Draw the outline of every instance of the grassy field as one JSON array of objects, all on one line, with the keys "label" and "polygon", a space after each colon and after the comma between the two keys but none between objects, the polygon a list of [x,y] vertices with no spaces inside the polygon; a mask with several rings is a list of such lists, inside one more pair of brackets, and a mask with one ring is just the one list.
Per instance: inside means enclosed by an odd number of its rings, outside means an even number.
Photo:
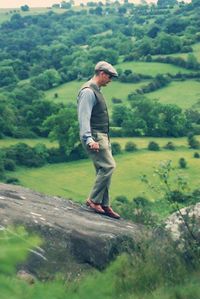
[{"label": "grassy field", "polygon": [[[149,137],[112,137],[110,142],[116,142],[120,143],[122,149],[124,149],[126,143],[130,141],[135,143],[136,144],[138,149],[145,149],[147,148],[150,141],[154,141],[158,143],[160,147],[166,146],[167,142],[172,141],[176,147],[178,147],[187,148],[188,146],[187,138],[186,137],[178,138],[174,138],[168,137],[170,138]],[[8,147],[15,144],[20,142],[25,143],[32,147],[39,143],[43,143],[44,144],[48,147],[57,147],[58,145],[57,141],[51,142],[48,138],[28,139],[27,139],[5,138],[7,139],[0,139],[0,148]],[[200,142],[200,136],[196,136],[196,137]]]},{"label": "grassy field", "polygon": [[[137,196],[147,196],[152,200],[158,199],[158,194],[151,193],[141,181],[140,176],[144,174],[148,175],[153,180],[157,183],[153,174],[154,167],[158,165],[162,161],[170,159],[173,163],[174,167],[177,167],[177,172],[182,172],[188,179],[191,188],[197,188],[200,184],[199,174],[200,164],[200,159],[193,158],[194,150],[180,149],[174,152],[165,150],[158,152],[153,152],[142,150],[134,153],[124,154],[116,156],[117,167],[113,177],[111,192],[112,199],[120,195],[124,195],[131,199]],[[83,202],[87,196],[93,182],[95,175],[91,161],[87,160],[57,164],[45,166],[37,169],[29,169],[19,168],[13,175],[20,180],[21,184],[32,189],[46,194],[71,198],[76,201]],[[178,169],[178,160],[182,157],[184,157],[188,163],[188,168],[185,170]],[[173,180],[177,177],[174,175]]]},{"label": "grassy field", "polygon": [[176,82],[172,82],[166,87],[153,92],[147,94],[147,98],[148,97],[152,99],[159,99],[159,101],[165,104],[176,104],[180,107],[184,109],[185,109],[189,108],[199,100],[200,100],[200,82],[193,80],[186,80],[188,81]]},{"label": "grassy field", "polygon": [[[65,104],[71,102],[72,102],[76,103],[77,95],[80,88],[84,82],[77,81],[73,81],[68,83],[67,83],[57,87],[45,92],[46,96],[46,99],[52,101],[57,102],[61,102]],[[119,98],[123,100],[125,102],[127,98],[128,94],[145,84],[144,82],[135,84],[131,83],[123,83],[115,81],[112,82],[112,83],[108,85],[105,89],[103,88],[102,87],[102,91],[106,98],[109,110],[113,106],[112,101],[111,101],[113,97]],[[55,98],[54,95],[56,93],[58,94],[58,98]],[[148,80],[146,83],[147,84]]]},{"label": "grassy field", "polygon": [[148,75],[155,76],[158,74],[162,74],[169,73],[174,75],[175,74],[179,72],[184,73],[189,73],[190,71],[184,68],[183,68],[169,64],[153,62],[124,62],[116,65],[116,68],[119,68],[123,70],[128,69],[132,70],[134,73],[138,73]]}]

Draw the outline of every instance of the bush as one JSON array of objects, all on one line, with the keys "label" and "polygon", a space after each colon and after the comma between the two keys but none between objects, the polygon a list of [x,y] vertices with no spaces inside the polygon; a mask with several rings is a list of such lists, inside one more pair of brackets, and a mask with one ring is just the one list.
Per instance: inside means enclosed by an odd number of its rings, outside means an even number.
[{"label": "bush", "polygon": [[169,141],[164,147],[165,149],[174,150],[175,150],[175,146],[174,143]]},{"label": "bush", "polygon": [[186,158],[180,158],[179,161],[179,167],[183,169],[185,169],[187,167],[187,163],[185,159]]},{"label": "bush", "polygon": [[113,97],[112,99],[112,103],[115,104],[121,104],[122,102],[122,100],[118,98]]},{"label": "bush", "polygon": [[119,143],[115,142],[113,142],[112,144],[111,142],[112,154],[115,155],[120,154],[122,152],[121,149],[121,145]]},{"label": "bush", "polygon": [[136,151],[137,149],[137,145],[133,142],[130,141],[126,143],[125,146],[125,151],[130,152]]},{"label": "bush", "polygon": [[188,198],[188,196],[187,196],[182,192],[178,190],[174,190],[170,192],[171,201],[175,202],[182,203],[186,202]]},{"label": "bush", "polygon": [[152,141],[150,142],[149,142],[148,146],[148,150],[155,151],[159,151],[160,149],[159,145],[157,145],[159,144],[153,141]]},{"label": "bush", "polygon": [[14,160],[10,159],[5,159],[4,162],[4,169],[8,171],[14,171],[16,168],[16,164]]},{"label": "bush", "polygon": [[9,177],[11,178],[7,178],[6,181],[7,184],[11,184],[18,185],[20,183],[19,179],[14,177]]},{"label": "bush", "polygon": [[48,151],[48,163],[57,163],[66,162],[67,157],[65,153],[61,152],[62,151],[58,148],[57,148],[51,147],[53,148],[49,148]]},{"label": "bush", "polygon": [[28,145],[24,143],[18,143],[6,149],[6,157],[8,160],[12,160],[18,165],[23,165],[29,167],[38,167],[44,165],[47,160],[48,153],[46,148],[43,144],[38,144],[33,148]]},{"label": "bush", "polygon": [[191,148],[195,149],[199,149],[200,147],[200,143],[195,137],[193,134],[189,134],[188,137],[188,143],[190,147]]},{"label": "bush", "polygon": [[193,157],[196,158],[200,158],[200,154],[197,152],[195,152]]},{"label": "bush", "polygon": [[123,136],[123,132],[121,127],[110,127],[110,132],[109,132],[111,137],[122,137]]},{"label": "bush", "polygon": [[114,208],[116,209],[123,218],[128,219],[137,223],[139,223],[151,226],[155,225],[157,222],[157,216],[153,214],[151,210],[152,206],[152,203],[147,199],[143,197],[137,197],[130,201],[124,196],[120,196],[116,197],[113,203]]}]

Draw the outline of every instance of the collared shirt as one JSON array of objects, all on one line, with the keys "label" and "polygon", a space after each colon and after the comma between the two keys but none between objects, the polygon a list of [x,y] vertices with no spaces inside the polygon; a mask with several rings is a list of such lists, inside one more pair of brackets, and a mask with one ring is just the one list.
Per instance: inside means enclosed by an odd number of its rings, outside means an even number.
[{"label": "collared shirt", "polygon": [[91,143],[89,142],[94,142],[91,131],[90,120],[92,112],[92,110],[97,101],[94,92],[89,88],[85,88],[79,93],[78,100],[78,116],[80,131],[80,138],[87,144]]}]

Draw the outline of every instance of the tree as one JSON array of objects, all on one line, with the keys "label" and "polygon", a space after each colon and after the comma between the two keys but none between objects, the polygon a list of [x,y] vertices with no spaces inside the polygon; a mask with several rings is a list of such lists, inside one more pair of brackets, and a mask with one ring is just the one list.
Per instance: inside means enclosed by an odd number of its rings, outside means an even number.
[{"label": "tree", "polygon": [[22,11],[26,12],[29,11],[29,6],[28,5],[24,5],[20,7]]},{"label": "tree", "polygon": [[117,105],[113,107],[112,116],[112,121],[113,125],[117,127],[121,127],[123,122],[127,117],[127,116],[129,109],[129,108],[124,105],[118,104],[120,105]]},{"label": "tree", "polygon": [[70,154],[79,140],[79,135],[78,124],[76,107],[71,105],[70,104],[67,108],[61,109],[58,113],[47,118],[44,122],[43,127],[48,130],[50,131],[49,136],[51,140],[56,140],[58,141],[61,152],[62,152],[68,155]]},{"label": "tree", "polygon": [[7,107],[6,105],[0,103],[0,129],[1,127],[0,137],[7,136],[13,136],[13,133],[15,129],[15,116],[14,112],[11,107]]},{"label": "tree", "polygon": [[200,143],[192,133],[191,133],[189,134],[188,135],[188,143],[189,147],[195,149],[199,149],[200,147]]},{"label": "tree", "polygon": [[185,20],[181,18],[171,17],[173,18],[168,19],[165,24],[165,31],[170,34],[176,34],[181,32],[185,30],[186,26],[188,25],[188,21]]},{"label": "tree", "polygon": [[146,56],[147,55],[152,53],[153,44],[150,38],[144,37],[146,38],[143,38],[139,44],[138,49],[139,54],[142,55]]},{"label": "tree", "polygon": [[89,55],[93,63],[98,63],[97,62],[102,60],[109,61],[109,63],[114,64],[116,64],[118,59],[119,54],[118,53],[117,51],[109,49],[105,49],[105,48],[101,46],[96,46],[98,47],[94,47],[89,51]]},{"label": "tree", "polygon": [[192,6],[195,7],[200,7],[200,3],[199,0],[192,0]]},{"label": "tree", "polygon": [[59,72],[54,69],[48,69],[38,76],[31,79],[31,84],[35,87],[41,90],[47,90],[58,85],[61,81],[61,78]]},{"label": "tree", "polygon": [[18,79],[14,72],[13,67],[9,66],[5,67],[1,67],[0,70],[0,87],[8,86],[9,85],[13,84],[15,85],[17,83]]},{"label": "tree", "polygon": [[157,3],[157,5],[162,7],[169,6],[175,6],[173,5],[177,4],[177,0],[158,0]]},{"label": "tree", "polygon": [[188,54],[186,66],[188,69],[192,69],[196,70],[200,69],[200,64],[199,64],[197,59],[195,55],[193,54]]},{"label": "tree", "polygon": [[169,35],[170,34],[163,33],[159,33],[155,40],[155,44],[156,48],[155,50],[155,54],[169,54],[179,52],[181,49],[182,45],[181,41],[178,37]]}]

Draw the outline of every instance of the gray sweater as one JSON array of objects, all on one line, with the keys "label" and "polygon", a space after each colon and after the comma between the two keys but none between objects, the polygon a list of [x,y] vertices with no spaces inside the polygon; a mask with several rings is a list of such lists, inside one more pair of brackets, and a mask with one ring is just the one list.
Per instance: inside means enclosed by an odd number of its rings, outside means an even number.
[{"label": "gray sweater", "polygon": [[81,91],[78,96],[78,116],[80,131],[80,139],[86,143],[87,144],[94,141],[92,137],[91,130],[90,122],[92,110],[94,106],[96,103],[96,98],[94,93],[90,88],[86,88],[82,90]]}]

